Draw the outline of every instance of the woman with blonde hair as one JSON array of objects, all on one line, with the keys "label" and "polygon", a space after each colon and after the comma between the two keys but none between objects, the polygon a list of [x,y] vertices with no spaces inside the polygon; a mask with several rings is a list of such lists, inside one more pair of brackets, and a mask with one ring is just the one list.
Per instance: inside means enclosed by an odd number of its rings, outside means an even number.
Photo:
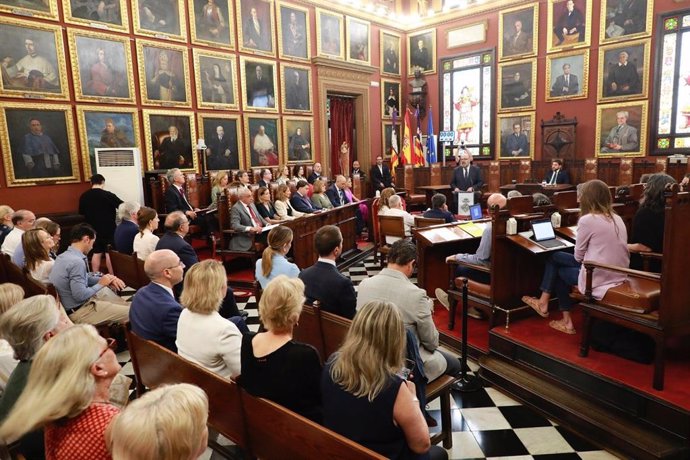
[{"label": "woman with blonde hair", "polygon": [[243,337],[241,357],[242,363],[242,375],[239,381],[240,385],[253,395],[269,399],[317,422],[321,421],[320,377],[322,368],[318,352],[310,345],[293,341],[292,336],[294,327],[297,323],[305,301],[304,292],[304,283],[298,279],[280,275],[268,283],[259,303],[259,314],[266,331],[256,334],[248,334]]},{"label": "woman with blonde hair", "polygon": [[[14,358],[14,351],[8,341],[0,337],[0,394],[4,392],[8,379],[18,364],[18,360]],[[0,286],[0,316],[16,304],[23,300],[24,296],[24,291],[22,287],[13,283],[2,283]]]},{"label": "woman with blonde hair", "polygon": [[[108,403],[110,384],[121,368],[111,347],[114,343],[99,336],[95,328],[90,325],[76,325],[61,331],[40,348],[33,359],[26,384],[0,429],[0,438],[4,444],[12,442],[35,430],[45,427],[45,457],[49,459],[109,459],[103,435],[112,417],[120,410]],[[57,310],[52,304],[50,321],[36,319],[19,323],[33,326],[25,328],[27,334],[31,331],[33,336],[24,351],[15,343],[16,354],[33,352],[50,335],[55,333],[60,327]],[[3,315],[3,332],[5,320]]]},{"label": "woman with blonde hair", "polygon": [[229,181],[229,175],[227,171],[219,171],[216,175],[213,180],[213,186],[211,192],[211,207],[217,207],[218,195],[224,193],[224,190],[228,187]]},{"label": "woman with blonde hair", "polygon": [[316,209],[332,209],[333,205],[330,200],[325,193],[325,183],[323,179],[316,179],[313,184],[313,192],[311,197],[311,201]]},{"label": "woman with blonde hair", "polygon": [[268,244],[262,255],[262,258],[256,261],[255,270],[255,276],[264,290],[270,281],[280,275],[285,275],[291,278],[297,278],[300,271],[296,264],[289,262],[286,257],[291,247],[293,238],[293,232],[289,227],[281,226],[277,226],[270,230],[267,239]]},{"label": "woman with blonde hair", "polygon": [[119,414],[114,418],[106,432],[106,441],[110,452],[115,460],[189,460],[199,458],[206,450],[208,439],[207,423],[209,408],[208,398],[203,390],[191,384],[182,383],[164,386],[148,392],[133,401]]},{"label": "woman with blonde hair", "polygon": [[270,190],[266,187],[260,186],[255,192],[255,198],[254,202],[259,213],[269,224],[277,224],[283,222],[277,215],[274,205],[271,202],[271,197]]},{"label": "woman with blonde hair", "polygon": [[31,277],[43,284],[51,284],[49,276],[54,264],[54,260],[50,256],[50,251],[55,247],[55,242],[48,232],[40,228],[35,228],[26,231],[22,236],[22,246],[24,254],[25,266]]},{"label": "woman with blonde hair", "polygon": [[288,165],[283,165],[278,168],[278,177],[276,178],[276,182],[278,185],[285,184],[290,181],[290,169]]},{"label": "woman with blonde hair", "polygon": [[137,213],[137,222],[139,227],[139,231],[135,236],[133,242],[133,249],[139,259],[145,261],[152,252],[154,252],[159,241],[159,237],[152,233],[157,230],[159,225],[159,218],[155,210],[146,206],[142,206]]},{"label": "woman with blonde hair", "polygon": [[12,231],[13,227],[12,218],[14,211],[10,206],[4,205],[0,205],[0,246],[4,241],[5,237]]},{"label": "woman with blonde hair", "polygon": [[[523,296],[522,300],[544,318],[549,316],[548,308],[552,293],[556,294],[563,319],[550,321],[549,326],[558,331],[572,335],[576,334],[570,311],[574,303],[570,296],[571,287],[576,284],[580,292],[584,294],[586,287],[586,269],[581,263],[585,260],[621,267],[629,267],[629,254],[627,244],[627,230],[621,217],[613,211],[611,195],[607,185],[601,180],[590,180],[582,185],[580,201],[580,212],[574,254],[561,251],[552,253],[546,261],[545,270],[540,288],[542,292],[540,297]],[[609,288],[622,284],[628,278],[623,274],[599,269],[594,271],[592,282],[592,294],[595,299],[602,299]]]},{"label": "woman with blonde hair", "polygon": [[282,220],[292,220],[305,214],[294,209],[289,199],[291,194],[290,189],[285,183],[278,186],[276,191],[274,205],[277,216]]},{"label": "woman with blonde hair", "polygon": [[401,314],[396,306],[387,301],[373,301],[364,305],[356,314],[340,349],[326,364],[321,381],[324,417],[324,426],[391,459],[402,459],[429,452],[432,458],[443,458],[444,450],[435,446],[430,449],[429,431],[416,396],[414,383],[398,375],[403,368],[406,345],[406,332]]},{"label": "woman with blonde hair", "polygon": [[227,275],[221,262],[214,260],[205,260],[193,265],[186,273],[180,302],[184,308],[178,320],[176,343],[179,355],[225,378],[235,378],[240,375],[240,350],[242,338],[241,332],[233,322],[219,315],[219,309],[227,292]]},{"label": "woman with blonde hair", "polygon": [[388,201],[390,197],[396,194],[395,188],[389,187],[382,190],[379,200],[379,207],[378,214],[384,214],[389,209],[389,205]]}]

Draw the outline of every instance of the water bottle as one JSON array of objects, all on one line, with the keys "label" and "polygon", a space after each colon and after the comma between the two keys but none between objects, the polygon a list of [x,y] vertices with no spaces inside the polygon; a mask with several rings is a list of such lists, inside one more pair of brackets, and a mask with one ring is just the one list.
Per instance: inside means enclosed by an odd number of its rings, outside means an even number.
[{"label": "water bottle", "polygon": [[512,217],[507,220],[506,230],[506,234],[509,235],[513,235],[517,234],[517,222],[515,218]]},{"label": "water bottle", "polygon": [[551,221],[553,228],[557,228],[561,227],[561,217],[560,213],[557,211],[551,215]]}]

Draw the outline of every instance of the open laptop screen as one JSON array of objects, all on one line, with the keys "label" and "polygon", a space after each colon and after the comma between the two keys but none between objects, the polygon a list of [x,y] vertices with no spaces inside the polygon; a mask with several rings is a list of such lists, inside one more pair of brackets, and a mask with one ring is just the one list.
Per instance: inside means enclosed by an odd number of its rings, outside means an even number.
[{"label": "open laptop screen", "polygon": [[547,240],[555,238],[555,234],[550,219],[546,219],[542,220],[535,220],[531,222],[534,235],[534,241],[540,241]]},{"label": "open laptop screen", "polygon": [[481,206],[480,204],[476,204],[471,206],[470,207],[470,218],[473,220],[477,220],[482,218],[483,216]]}]

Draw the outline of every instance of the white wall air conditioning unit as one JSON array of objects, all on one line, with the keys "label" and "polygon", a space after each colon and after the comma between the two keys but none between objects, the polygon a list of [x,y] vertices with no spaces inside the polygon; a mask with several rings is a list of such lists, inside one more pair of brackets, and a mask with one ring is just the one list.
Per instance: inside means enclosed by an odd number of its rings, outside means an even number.
[{"label": "white wall air conditioning unit", "polygon": [[103,175],[106,179],[105,188],[115,194],[124,201],[135,201],[143,205],[144,201],[141,160],[140,150],[136,148],[95,148],[96,164],[96,173]]}]

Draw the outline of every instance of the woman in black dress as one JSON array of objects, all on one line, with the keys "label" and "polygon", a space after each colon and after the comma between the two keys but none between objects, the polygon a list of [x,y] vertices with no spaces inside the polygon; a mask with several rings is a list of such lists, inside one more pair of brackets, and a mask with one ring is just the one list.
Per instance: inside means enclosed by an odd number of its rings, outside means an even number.
[{"label": "woman in black dress", "polygon": [[277,224],[282,222],[282,219],[276,214],[276,210],[271,201],[271,197],[269,189],[263,186],[256,189],[254,202],[259,213],[269,224]]}]

